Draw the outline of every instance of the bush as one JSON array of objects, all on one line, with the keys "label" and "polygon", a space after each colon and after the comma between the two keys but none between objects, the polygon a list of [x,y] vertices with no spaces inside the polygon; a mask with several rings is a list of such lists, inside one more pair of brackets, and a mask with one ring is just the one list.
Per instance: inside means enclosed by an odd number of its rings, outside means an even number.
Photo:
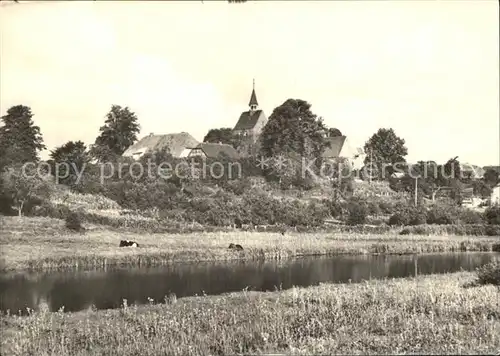
[{"label": "bush", "polygon": [[361,225],[366,223],[366,219],[368,214],[368,210],[366,205],[364,203],[360,202],[353,201],[349,203],[348,208],[348,217],[347,224],[350,225]]},{"label": "bush", "polygon": [[430,224],[446,225],[447,224],[455,224],[459,222],[460,218],[460,212],[457,206],[453,205],[443,204],[436,204],[428,211],[427,216],[427,223]]},{"label": "bush", "polygon": [[66,222],[66,228],[67,228],[74,231],[78,231],[82,230],[81,219],[80,215],[76,212],[70,212],[66,218],[65,220]]},{"label": "bush", "polygon": [[388,224],[392,226],[399,226],[418,225],[425,224],[427,220],[427,213],[424,207],[403,206],[399,208],[399,210],[390,217]]},{"label": "bush", "polygon": [[487,209],[484,214],[484,218],[487,222],[488,224],[493,225],[500,225],[500,206],[496,205],[498,206],[492,206]]},{"label": "bush", "polygon": [[481,285],[491,284],[495,285],[500,286],[500,261],[493,261],[481,267],[476,270],[477,276],[477,283]]},{"label": "bush", "polygon": [[54,204],[47,202],[43,202],[41,206],[35,207],[31,213],[32,216],[49,217],[57,219],[65,220],[69,215],[71,211],[66,205],[62,204]]},{"label": "bush", "polygon": [[484,220],[482,214],[479,213],[475,211],[467,209],[464,209],[460,214],[460,222],[464,224],[483,224]]}]

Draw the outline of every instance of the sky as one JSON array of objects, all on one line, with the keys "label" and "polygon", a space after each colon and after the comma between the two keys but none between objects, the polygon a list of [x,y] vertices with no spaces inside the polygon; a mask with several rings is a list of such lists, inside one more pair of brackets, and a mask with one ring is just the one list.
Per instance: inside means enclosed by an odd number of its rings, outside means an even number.
[{"label": "sky", "polygon": [[463,162],[481,165],[498,165],[500,161],[499,126],[499,37],[498,2],[494,0],[456,1],[254,1],[241,4],[204,1],[126,1],[63,2],[31,1],[17,4],[1,2],[0,11],[0,111],[3,116],[10,106],[21,104],[30,106],[49,151],[69,140],[81,140],[87,144],[93,143],[112,104],[127,106],[137,114],[141,128],[140,138],[151,133],[188,132],[201,141],[210,128],[234,127],[242,111],[247,110],[254,78],[258,102],[269,118],[274,108],[291,98],[305,100],[312,104],[311,110],[323,119],[326,125],[340,129],[354,147],[361,146],[380,128],[391,128],[407,142],[408,161],[431,160],[442,162],[456,156]]}]

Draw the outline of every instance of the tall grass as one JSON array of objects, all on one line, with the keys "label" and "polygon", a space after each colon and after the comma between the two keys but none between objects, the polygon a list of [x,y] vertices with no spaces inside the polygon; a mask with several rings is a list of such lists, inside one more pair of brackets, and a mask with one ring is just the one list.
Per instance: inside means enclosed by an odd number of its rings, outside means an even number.
[{"label": "tall grass", "polygon": [[135,306],[124,305],[120,310],[96,311],[92,309],[77,313],[62,313],[34,312],[29,317],[8,316],[4,318],[2,345],[3,353],[11,355],[145,355],[220,355],[277,353],[298,354],[494,354],[500,351],[500,311],[498,303],[499,294],[492,285],[466,289],[461,286],[473,276],[467,272],[457,274],[338,285],[328,284],[306,288],[299,288],[271,293],[243,292],[214,297],[170,298],[163,305]]}]

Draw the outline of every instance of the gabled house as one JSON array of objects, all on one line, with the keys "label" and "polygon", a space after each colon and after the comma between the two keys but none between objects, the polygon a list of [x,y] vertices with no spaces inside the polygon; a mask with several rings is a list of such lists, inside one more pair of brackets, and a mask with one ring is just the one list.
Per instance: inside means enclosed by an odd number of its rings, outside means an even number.
[{"label": "gabled house", "polygon": [[134,157],[132,158],[137,159],[148,152],[155,152],[161,150],[167,146],[172,156],[177,158],[187,156],[187,151],[185,150],[196,146],[200,143],[187,132],[182,132],[180,133],[156,135],[152,133],[148,136],[144,137],[126,150],[123,154],[124,157]]},{"label": "gabled house", "polygon": [[215,159],[221,156],[221,155],[226,156],[231,159],[238,159],[239,157],[238,153],[234,147],[230,145],[226,144],[218,143],[199,143],[196,147],[192,148],[187,157],[199,157],[210,158]]},{"label": "gabled house", "polygon": [[329,146],[325,150],[322,155],[322,158],[327,160],[341,158],[347,159],[350,163],[352,169],[361,169],[364,164],[364,160],[366,156],[362,148],[352,148],[346,136],[341,135],[339,136],[326,137],[325,139]]}]

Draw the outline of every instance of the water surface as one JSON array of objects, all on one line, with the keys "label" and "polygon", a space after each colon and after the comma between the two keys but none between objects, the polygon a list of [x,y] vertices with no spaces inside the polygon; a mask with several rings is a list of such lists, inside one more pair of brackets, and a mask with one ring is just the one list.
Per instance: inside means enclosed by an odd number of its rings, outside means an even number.
[{"label": "water surface", "polygon": [[222,264],[210,263],[182,264],[152,268],[117,269],[86,272],[80,271],[43,273],[0,277],[0,310],[16,313],[20,310],[25,312],[27,307],[37,310],[41,304],[47,305],[51,311],[56,311],[64,306],[64,311],[80,311],[93,305],[98,309],[118,308],[126,298],[129,305],[148,303],[148,297],[156,301],[163,301],[165,297],[173,293],[179,297],[207,294],[212,295],[244,290],[271,291],[279,288],[286,289],[295,286],[308,286],[326,282],[342,283],[384,278],[393,278],[413,276],[417,265],[418,274],[448,273],[463,270],[470,271],[498,257],[499,253],[457,253],[445,254],[419,255],[416,261],[414,256],[347,256],[304,258],[282,261],[226,263]]}]

